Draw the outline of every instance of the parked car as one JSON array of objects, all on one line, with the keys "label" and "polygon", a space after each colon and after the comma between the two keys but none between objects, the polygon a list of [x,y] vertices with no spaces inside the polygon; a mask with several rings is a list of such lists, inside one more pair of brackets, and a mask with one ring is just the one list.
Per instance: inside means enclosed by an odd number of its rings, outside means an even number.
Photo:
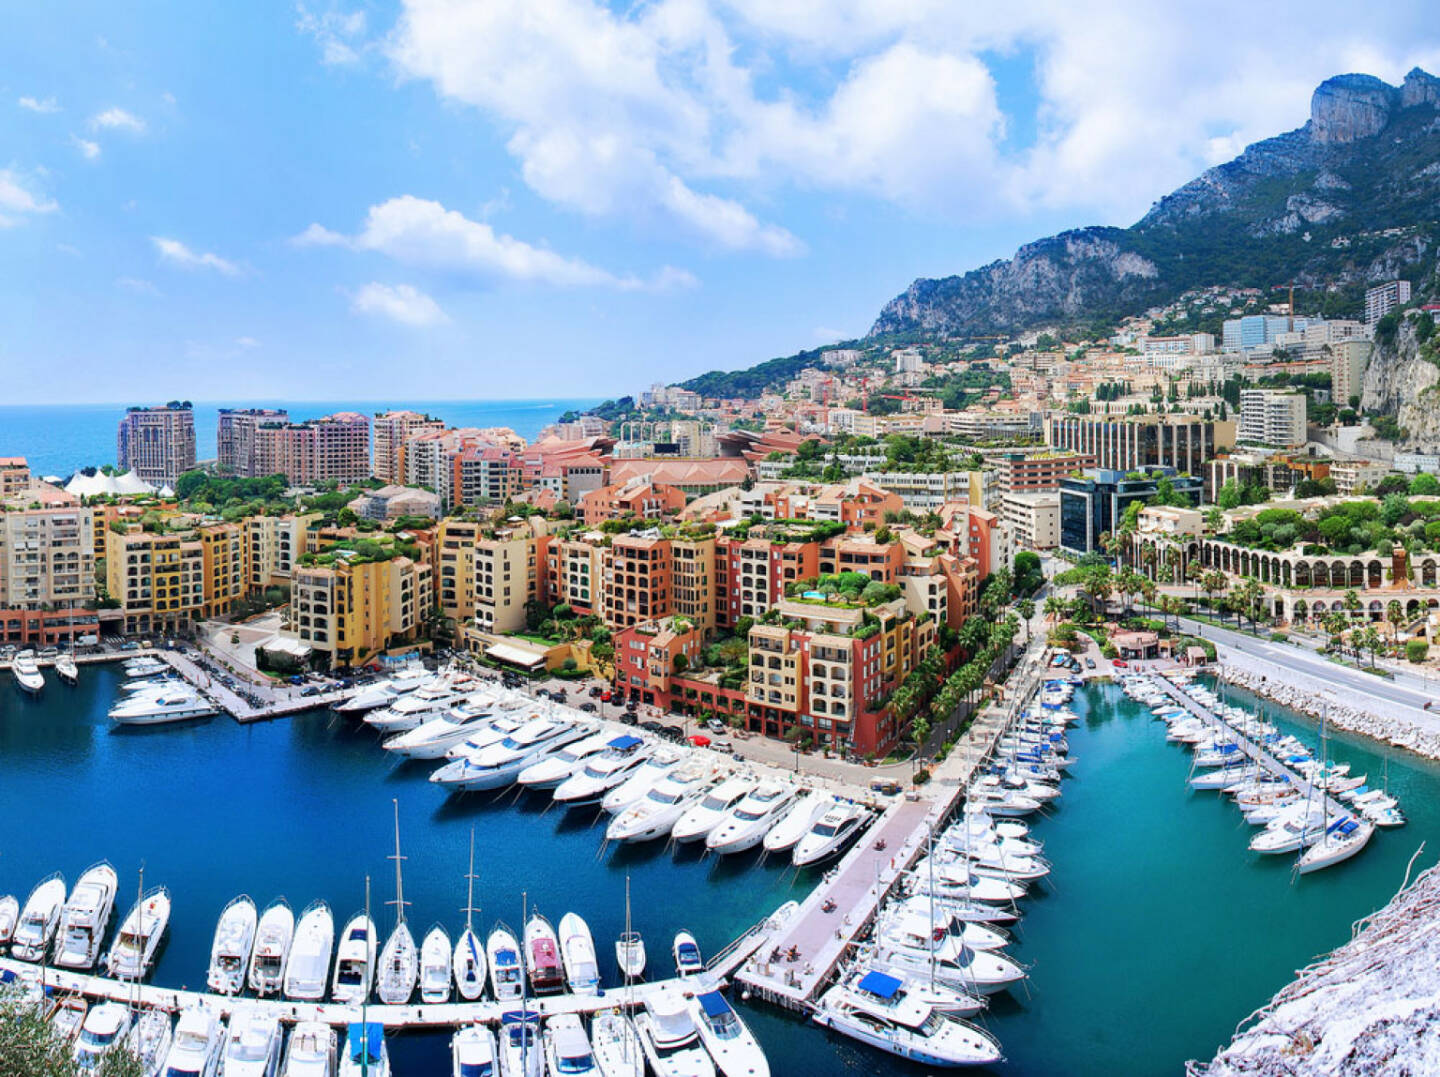
[{"label": "parked car", "polygon": [[652,720],[649,720],[639,723],[640,728],[659,735],[666,727],[662,723]]},{"label": "parked car", "polygon": [[705,721],[705,728],[713,733],[723,733],[727,731],[727,727],[724,722],[713,718]]},{"label": "parked car", "polygon": [[892,779],[875,779],[870,782],[870,791],[886,795],[893,795],[897,794],[901,791],[901,787],[899,783]]},{"label": "parked car", "polygon": [[1128,661],[1121,659],[1116,659],[1112,661],[1112,665],[1116,668],[1128,668]]},{"label": "parked car", "polygon": [[589,713],[596,713],[598,708],[597,708],[596,704],[589,702],[585,702],[579,705],[579,710]]},{"label": "parked car", "polygon": [[637,716],[632,713],[625,712],[620,715],[619,720],[622,724],[634,726],[637,725],[638,721]]},{"label": "parked car", "polygon": [[303,697],[313,697],[322,694],[322,689],[316,686],[311,686],[304,688],[300,694]]},{"label": "parked car", "polygon": [[1085,665],[1087,669],[1096,669],[1096,664],[1093,658],[1089,658],[1087,657],[1085,661]]},{"label": "parked car", "polygon": [[588,694],[592,699],[596,699],[600,698],[605,690],[603,687],[597,685],[591,687]]}]

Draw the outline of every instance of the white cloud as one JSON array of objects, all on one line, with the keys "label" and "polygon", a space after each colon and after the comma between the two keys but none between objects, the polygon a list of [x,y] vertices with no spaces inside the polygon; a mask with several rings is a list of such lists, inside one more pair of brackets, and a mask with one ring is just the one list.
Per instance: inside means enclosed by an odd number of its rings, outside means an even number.
[{"label": "white cloud", "polygon": [[163,260],[187,269],[212,269],[226,276],[238,276],[241,271],[238,265],[213,253],[194,251],[181,241],[172,238],[152,236],[151,241]]},{"label": "white cloud", "polygon": [[235,343],[237,347],[243,350],[252,350],[261,347],[261,342],[255,338],[247,336],[243,336],[236,339]]},{"label": "white cloud", "polygon": [[434,299],[409,284],[389,285],[373,282],[362,287],[356,294],[352,302],[352,309],[357,312],[381,316],[408,326],[424,328],[442,324],[449,320]]},{"label": "white cloud", "polygon": [[695,278],[686,272],[668,266],[650,280],[610,272],[578,258],[566,256],[495,231],[489,224],[473,220],[436,202],[405,195],[370,207],[362,231],[353,237],[340,234],[314,223],[292,241],[301,246],[343,246],[354,250],[378,252],[403,263],[429,269],[569,287],[601,286],[627,290],[664,290],[695,285]]},{"label": "white cloud", "polygon": [[71,142],[86,160],[96,160],[101,154],[101,148],[99,143],[72,135]]},{"label": "white cloud", "polygon": [[363,11],[346,12],[333,8],[319,14],[312,12],[303,4],[298,4],[296,10],[296,29],[314,38],[320,47],[323,62],[329,65],[345,65],[357,63],[365,46],[363,39],[366,28],[366,17]]},{"label": "white cloud", "polygon": [[90,120],[91,128],[98,130],[115,130],[138,134],[145,133],[146,125],[144,120],[125,110],[117,107],[112,107],[96,114]]},{"label": "white cloud", "polygon": [[33,216],[55,212],[59,208],[55,201],[32,191],[26,179],[13,169],[0,169],[0,228],[12,227]]},{"label": "white cloud", "polygon": [[116,279],[116,286],[133,294],[151,296],[160,296],[160,291],[154,283],[144,279],[124,276]]},{"label": "white cloud", "polygon": [[61,107],[54,97],[39,99],[32,96],[21,96],[16,103],[20,108],[40,114],[52,114],[61,111]]}]

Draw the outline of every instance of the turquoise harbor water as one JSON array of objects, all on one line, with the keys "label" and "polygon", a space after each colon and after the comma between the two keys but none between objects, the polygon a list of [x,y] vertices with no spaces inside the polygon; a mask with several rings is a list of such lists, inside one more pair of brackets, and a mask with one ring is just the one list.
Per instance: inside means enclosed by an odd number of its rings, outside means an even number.
[{"label": "turquoise harbor water", "polygon": [[[143,861],[146,885],[167,884],[176,900],[171,933],[153,978],[171,986],[202,984],[215,917],[230,897],[247,892],[261,905],[283,894],[296,909],[322,896],[341,918],[361,907],[368,874],[378,921],[391,917],[391,797],[399,800],[411,921],[420,931],[440,919],[453,931],[463,920],[465,857],[470,828],[477,830],[480,924],[520,920],[521,892],[554,918],[572,908],[588,918],[611,976],[611,942],[623,925],[624,877],[632,877],[634,920],[652,945],[652,970],[666,969],[669,936],[686,925],[710,952],[814,880],[749,856],[719,862],[655,847],[601,852],[601,830],[592,814],[547,812],[538,800],[479,796],[450,800],[427,782],[428,764],[397,765],[377,748],[374,735],[323,713],[242,728],[226,718],[166,730],[111,730],[104,716],[120,670],[91,667],[76,689],[52,682],[40,700],[24,699],[5,676],[0,692],[0,891],[24,894],[43,876],[60,869],[71,881],[94,860],[109,859],[122,874],[127,906]],[[1035,826],[1054,865],[1052,881],[1027,902],[1015,955],[1033,966],[1028,991],[995,1001],[987,1021],[1008,1052],[1003,1074],[1174,1074],[1187,1057],[1205,1057],[1304,963],[1347,938],[1351,922],[1388,900],[1420,840],[1430,841],[1423,867],[1433,862],[1440,831],[1440,769],[1399,755],[1390,765],[1390,783],[1413,823],[1380,835],[1356,861],[1291,884],[1289,857],[1260,858],[1245,849],[1250,830],[1218,796],[1186,791],[1189,754],[1163,740],[1164,728],[1111,687],[1094,687],[1075,697],[1084,720],[1069,737],[1078,762],[1057,809]],[[766,1007],[744,1008],[778,1075],[830,1077],[878,1072],[921,1073]],[[393,1046],[401,1076],[446,1072],[443,1036],[401,1035]],[[1380,754],[1346,738],[1334,738],[1333,752],[1379,779]],[[1280,722],[1315,740],[1314,726],[1278,712]]]}]

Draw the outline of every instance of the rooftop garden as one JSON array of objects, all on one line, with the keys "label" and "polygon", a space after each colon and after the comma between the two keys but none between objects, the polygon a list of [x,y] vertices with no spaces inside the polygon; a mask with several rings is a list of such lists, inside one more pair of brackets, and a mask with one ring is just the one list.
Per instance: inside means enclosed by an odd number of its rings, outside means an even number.
[{"label": "rooftop garden", "polygon": [[901,597],[903,590],[898,584],[885,584],[859,572],[844,572],[837,574],[826,574],[794,581],[786,586],[786,598],[792,601],[822,606],[848,608],[865,608],[877,606]]},{"label": "rooftop garden", "polygon": [[1380,501],[1369,499],[1347,501],[1324,508],[1312,518],[1300,512],[1281,508],[1264,509],[1218,537],[1243,547],[1269,551],[1286,551],[1301,543],[1309,555],[1339,554],[1356,555],[1372,551],[1388,557],[1397,546],[1413,552],[1440,551],[1440,500],[1409,498],[1394,492]]},{"label": "rooftop garden", "polygon": [[301,564],[307,567],[322,566],[332,566],[341,562],[353,565],[381,562],[402,556],[418,561],[422,555],[418,545],[407,542],[396,536],[376,532],[375,537],[359,537],[342,539],[326,545],[323,549],[302,555]]}]

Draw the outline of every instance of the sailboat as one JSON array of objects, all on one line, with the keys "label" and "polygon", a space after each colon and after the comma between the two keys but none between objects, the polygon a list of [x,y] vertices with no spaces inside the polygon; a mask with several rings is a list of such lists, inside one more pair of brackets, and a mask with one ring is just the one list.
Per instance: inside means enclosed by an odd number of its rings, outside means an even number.
[{"label": "sailboat", "polygon": [[628,986],[630,982],[643,976],[646,963],[646,954],[645,945],[641,934],[633,929],[631,922],[630,889],[630,880],[627,874],[626,881],[626,925],[625,930],[616,942],[615,949],[617,963]]},{"label": "sailboat", "polygon": [[[370,917],[370,880],[367,875],[364,920],[369,929],[365,937],[366,954],[365,981],[358,993],[360,1005],[360,1021],[349,1024],[339,1067],[339,1077],[389,1077],[389,1059],[383,1024],[368,1021],[369,976],[374,962],[373,940],[375,935],[373,922]],[[340,961],[344,961],[345,943],[342,944]],[[337,965],[337,982],[340,970]]]},{"label": "sailboat", "polygon": [[[1319,870],[1353,857],[1365,847],[1375,830],[1374,823],[1357,819],[1349,814],[1341,814],[1332,823],[1329,812],[1328,778],[1322,778],[1320,788],[1324,810],[1324,835],[1303,852],[1296,862],[1296,873],[1305,874]],[[1322,773],[1328,774],[1328,755],[1326,718],[1322,714]]]},{"label": "sailboat", "polygon": [[487,965],[484,948],[473,928],[473,884],[476,877],[474,870],[474,831],[472,827],[470,839],[470,863],[467,875],[467,903],[465,909],[466,923],[456,942],[452,964],[456,989],[464,1000],[473,1001],[481,997],[484,991],[487,969]]},{"label": "sailboat", "polygon": [[416,944],[405,920],[405,906],[401,865],[403,858],[400,853],[398,815],[398,800],[393,800],[395,823],[395,852],[393,856],[396,867],[396,924],[381,951],[376,992],[380,1000],[387,1004],[402,1004],[408,1002],[415,988],[419,964]]}]

